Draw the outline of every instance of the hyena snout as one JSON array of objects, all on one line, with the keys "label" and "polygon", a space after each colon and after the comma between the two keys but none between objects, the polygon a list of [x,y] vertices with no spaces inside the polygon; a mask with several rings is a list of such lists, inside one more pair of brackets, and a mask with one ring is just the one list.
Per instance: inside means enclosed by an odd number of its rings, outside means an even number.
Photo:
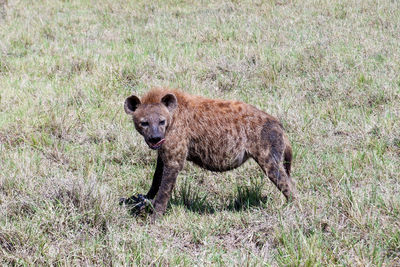
[{"label": "hyena snout", "polygon": [[157,136],[149,138],[149,142],[152,144],[155,144],[162,140],[161,136]]},{"label": "hyena snout", "polygon": [[147,137],[149,138],[145,138],[146,142],[149,146],[151,149],[155,149],[155,150],[159,149],[164,142],[165,141],[163,133],[157,130],[158,131],[154,131]]}]

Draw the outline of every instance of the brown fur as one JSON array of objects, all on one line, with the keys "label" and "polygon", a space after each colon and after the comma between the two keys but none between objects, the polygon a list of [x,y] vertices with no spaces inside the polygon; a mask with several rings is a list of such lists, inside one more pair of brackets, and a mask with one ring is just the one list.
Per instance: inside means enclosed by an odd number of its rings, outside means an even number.
[{"label": "brown fur", "polygon": [[[191,161],[208,170],[221,172],[237,168],[249,158],[253,158],[260,166],[270,179],[282,192],[288,200],[295,198],[295,187],[290,175],[292,152],[290,144],[281,124],[276,118],[248,104],[237,101],[232,101],[208,99],[198,96],[193,96],[176,90],[154,89],[149,92],[139,101],[137,97],[131,96],[133,101],[126,100],[125,107],[128,114],[132,115],[137,130],[148,140],[150,133],[140,127],[140,122],[143,118],[152,119],[150,127],[165,139],[158,151],[158,161],[152,185],[147,197],[154,200],[155,213],[153,213],[153,219],[164,212],[168,202],[178,174],[183,167],[186,160]],[[159,116],[166,119],[164,130],[157,125]],[[178,106],[174,106],[174,95]]]}]

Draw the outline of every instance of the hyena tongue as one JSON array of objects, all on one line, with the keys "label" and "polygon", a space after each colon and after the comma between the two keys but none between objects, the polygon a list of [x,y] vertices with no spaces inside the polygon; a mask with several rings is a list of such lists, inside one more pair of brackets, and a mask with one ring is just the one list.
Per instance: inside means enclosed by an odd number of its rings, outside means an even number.
[{"label": "hyena tongue", "polygon": [[155,147],[159,146],[166,141],[164,140],[166,139],[161,139],[160,141],[153,145],[153,147]]}]

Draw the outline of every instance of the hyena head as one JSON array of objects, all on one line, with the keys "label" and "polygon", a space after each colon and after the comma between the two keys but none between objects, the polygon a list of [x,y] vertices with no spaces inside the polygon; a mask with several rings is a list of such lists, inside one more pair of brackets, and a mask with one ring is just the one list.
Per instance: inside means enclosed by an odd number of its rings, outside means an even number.
[{"label": "hyena head", "polygon": [[140,99],[137,96],[133,95],[129,97],[125,100],[124,107],[127,114],[132,116],[136,130],[142,135],[150,148],[155,150],[160,149],[165,140],[165,134],[168,127],[172,122],[172,118],[173,112],[178,106],[177,100],[174,94],[167,94],[161,99],[160,103],[141,103]]}]

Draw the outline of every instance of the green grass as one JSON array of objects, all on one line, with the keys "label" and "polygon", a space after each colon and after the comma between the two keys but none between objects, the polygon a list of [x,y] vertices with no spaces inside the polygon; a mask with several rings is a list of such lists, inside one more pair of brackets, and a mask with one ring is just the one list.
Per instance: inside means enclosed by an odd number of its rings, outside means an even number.
[{"label": "green grass", "polygon": [[[398,1],[296,1],[140,1],[0,1],[0,264],[5,265],[197,265],[398,266],[400,261],[400,41],[400,6]],[[278,117],[286,128],[294,150],[293,177],[297,182],[300,198],[299,205],[287,205],[283,197],[252,161],[232,172],[212,173],[188,163],[178,178],[176,189],[166,215],[154,225],[130,215],[127,209],[118,205],[118,198],[148,191],[157,156],[147,148],[123,110],[123,101],[130,93],[143,94],[153,86],[166,86],[213,98],[236,99],[252,104]]]}]

